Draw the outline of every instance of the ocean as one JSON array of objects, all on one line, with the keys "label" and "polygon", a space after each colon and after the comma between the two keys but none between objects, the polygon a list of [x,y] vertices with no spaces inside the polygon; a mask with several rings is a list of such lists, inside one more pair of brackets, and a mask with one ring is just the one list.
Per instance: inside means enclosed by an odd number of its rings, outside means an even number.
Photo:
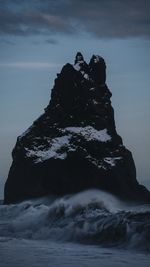
[{"label": "ocean", "polygon": [[110,194],[97,190],[89,190],[77,194],[61,197],[49,196],[37,199],[27,200],[17,204],[5,205],[0,204],[0,267],[25,267],[29,266],[38,267],[62,267],[66,266],[73,267],[84,266],[91,267],[116,266],[120,267],[125,266],[150,266],[150,205],[134,205],[130,203],[122,202]]}]

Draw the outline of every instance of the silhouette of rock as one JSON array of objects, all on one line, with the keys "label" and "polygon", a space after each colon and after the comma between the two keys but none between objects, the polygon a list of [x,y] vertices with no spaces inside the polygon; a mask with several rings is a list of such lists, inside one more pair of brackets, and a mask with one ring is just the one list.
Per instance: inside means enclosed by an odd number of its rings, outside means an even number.
[{"label": "silhouette of rock", "polygon": [[84,58],[82,54],[79,52],[77,52],[75,59],[75,64],[82,62],[84,62]]},{"label": "silhouette of rock", "polygon": [[100,84],[102,85],[105,84],[106,80],[106,67],[105,62],[103,58],[97,55],[98,56],[93,55],[91,59],[89,64],[90,68],[90,72],[93,79],[97,84],[97,85]]},{"label": "silhouette of rock", "polygon": [[55,80],[54,86],[52,90],[50,103],[45,110],[44,114],[39,117],[27,131],[18,137],[15,147],[12,153],[13,161],[5,186],[5,196],[4,203],[11,203],[25,199],[35,197],[51,194],[61,195],[74,193],[83,190],[91,188],[98,188],[109,192],[121,198],[129,201],[150,202],[150,192],[143,186],[139,184],[136,178],[136,171],[131,152],[123,145],[121,137],[117,134],[114,119],[114,112],[110,102],[111,94],[106,84],[106,66],[103,57],[93,55],[88,65],[85,61],[82,55],[79,51],[76,56],[74,65],[66,64],[62,69],[60,73]]}]

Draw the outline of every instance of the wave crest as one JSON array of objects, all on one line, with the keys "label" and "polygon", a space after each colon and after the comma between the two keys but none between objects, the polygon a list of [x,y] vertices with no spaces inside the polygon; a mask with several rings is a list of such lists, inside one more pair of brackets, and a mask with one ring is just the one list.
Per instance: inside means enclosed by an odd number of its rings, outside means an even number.
[{"label": "wave crest", "polygon": [[61,241],[81,242],[87,244],[96,244],[104,246],[114,246],[134,248],[139,249],[150,250],[150,206],[146,205],[133,207],[121,202],[111,195],[98,190],[90,190],[75,195],[58,198],[51,196],[44,198],[22,202],[21,204],[0,206],[0,215],[1,219],[0,228],[0,233],[1,239],[10,237],[13,238],[38,239],[49,239]]}]

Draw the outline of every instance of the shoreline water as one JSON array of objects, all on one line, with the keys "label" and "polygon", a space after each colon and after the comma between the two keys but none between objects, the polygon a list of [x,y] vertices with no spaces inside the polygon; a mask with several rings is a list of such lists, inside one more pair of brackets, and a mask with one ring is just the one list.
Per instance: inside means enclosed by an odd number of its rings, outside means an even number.
[{"label": "shoreline water", "polygon": [[89,267],[96,267],[100,266],[105,267],[123,267],[128,266],[145,267],[149,267],[150,259],[150,255],[144,253],[138,252],[134,253],[130,251],[126,250],[118,250],[110,248],[103,248],[94,246],[69,243],[63,243],[47,241],[11,240],[0,242],[0,247],[1,261],[3,267],[15,267],[19,266],[24,267],[30,266],[35,267],[47,267],[51,266],[56,267],[60,266],[63,267],[69,266],[70,267],[82,266]]},{"label": "shoreline water", "polygon": [[29,266],[36,267],[46,267],[51,266],[56,267],[60,266],[63,267],[67,266],[71,267],[82,266],[90,267],[105,266],[109,267],[141,266],[148,267],[150,263],[150,205],[130,206],[126,203],[122,202],[110,194],[97,190],[89,190],[81,193],[60,198],[55,198],[52,196],[24,201],[20,203],[8,205],[0,205],[0,254],[1,262],[3,267],[25,267]]}]

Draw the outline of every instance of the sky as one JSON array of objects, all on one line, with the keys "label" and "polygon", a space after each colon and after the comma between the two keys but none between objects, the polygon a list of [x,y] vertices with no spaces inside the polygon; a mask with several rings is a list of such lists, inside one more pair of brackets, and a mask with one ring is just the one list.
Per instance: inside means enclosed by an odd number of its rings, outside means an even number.
[{"label": "sky", "polygon": [[149,12],[150,8],[150,0],[144,0],[60,0],[0,0],[0,198],[3,198],[3,192],[4,186],[12,160],[11,155],[12,150],[15,145],[17,137],[24,131],[44,112],[44,108],[48,105],[52,88],[57,74],[61,71],[62,66],[68,62],[73,64],[75,56],[78,51],[82,52],[87,63],[93,54],[101,55],[105,59],[107,67],[107,84],[112,93],[112,105],[114,109],[117,132],[122,136],[124,145],[132,152],[135,162],[137,170],[137,179],[150,189],[150,140],[149,142],[150,131],[150,16]]}]

